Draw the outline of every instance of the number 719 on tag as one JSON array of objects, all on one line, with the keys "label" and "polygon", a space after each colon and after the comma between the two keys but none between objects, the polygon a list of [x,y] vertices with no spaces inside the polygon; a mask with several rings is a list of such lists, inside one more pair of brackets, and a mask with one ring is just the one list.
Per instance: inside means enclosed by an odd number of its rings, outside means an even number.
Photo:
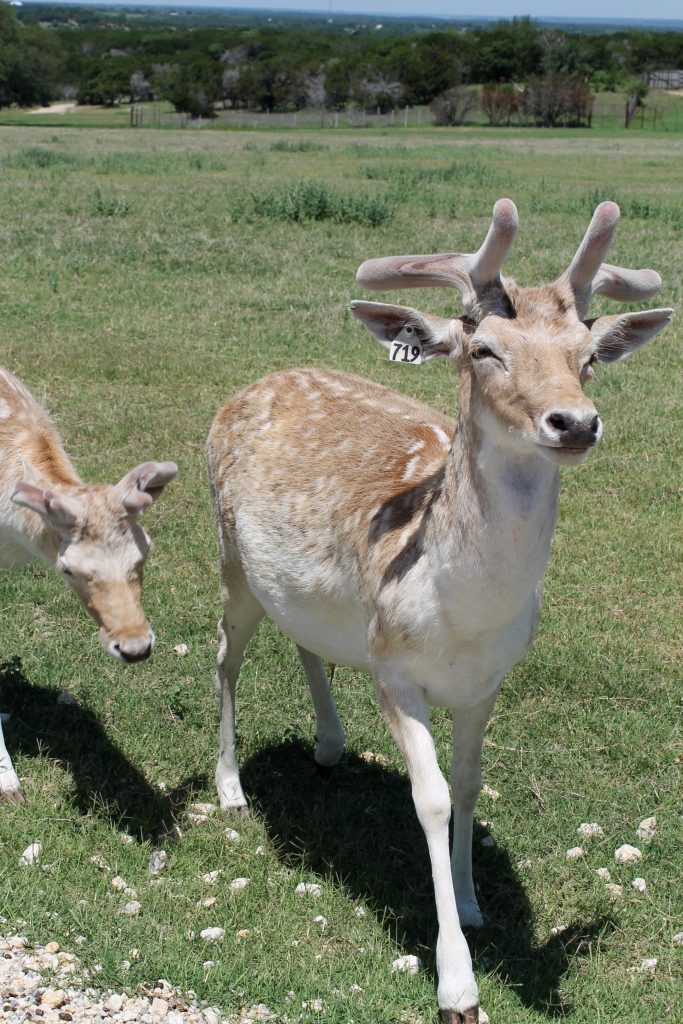
[{"label": "number 719 on tag", "polygon": [[422,363],[423,354],[422,345],[418,342],[414,342],[410,344],[399,341],[392,341],[390,349],[390,360],[396,362],[418,365]]}]

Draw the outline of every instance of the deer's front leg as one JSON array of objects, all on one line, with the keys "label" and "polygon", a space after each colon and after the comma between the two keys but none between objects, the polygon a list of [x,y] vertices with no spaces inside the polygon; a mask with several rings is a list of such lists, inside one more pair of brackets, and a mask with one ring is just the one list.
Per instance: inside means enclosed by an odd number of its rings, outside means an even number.
[{"label": "deer's front leg", "polygon": [[484,732],[494,706],[497,695],[497,690],[492,696],[476,705],[453,711],[453,748],[451,769],[453,813],[452,873],[459,919],[461,926],[478,928],[483,925],[483,919],[475,893],[472,871],[472,850],[473,816],[481,785],[481,763]]},{"label": "deer's front leg", "polygon": [[375,677],[379,702],[393,737],[405,760],[410,778],[415,808],[426,837],[431,863],[439,930],[437,945],[438,1001],[442,1019],[447,1024],[475,1024],[478,1019],[478,992],[468,947],[460,926],[456,907],[449,855],[448,828],[451,811],[449,788],[438,766],[435,748],[430,729],[428,708],[419,690],[406,675],[391,665],[384,663],[376,666]]},{"label": "deer's front leg", "polygon": [[10,757],[5,745],[2,727],[2,718],[0,718],[0,801],[15,803],[20,803],[25,801],[18,776],[15,771]]}]

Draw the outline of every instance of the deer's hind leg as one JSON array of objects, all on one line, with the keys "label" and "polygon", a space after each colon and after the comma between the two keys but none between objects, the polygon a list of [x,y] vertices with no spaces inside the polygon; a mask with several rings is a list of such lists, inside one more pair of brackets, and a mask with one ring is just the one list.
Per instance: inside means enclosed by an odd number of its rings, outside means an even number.
[{"label": "deer's hind leg", "polygon": [[297,645],[302,664],[308,681],[316,716],[316,739],[314,758],[317,764],[323,767],[333,767],[339,760],[343,750],[345,735],[337,714],[329,682],[320,657]]},{"label": "deer's hind leg", "polygon": [[17,803],[23,803],[25,800],[18,777],[14,768],[9,754],[5,745],[2,727],[2,718],[0,718],[0,802]]},{"label": "deer's hind leg", "polygon": [[217,626],[218,648],[216,683],[220,714],[220,752],[215,775],[220,804],[223,810],[247,811],[247,802],[241,787],[235,749],[235,703],[236,685],[243,659],[245,649],[265,612],[251,592],[239,562],[222,566],[221,574],[222,578],[221,588],[223,605],[223,614]]}]

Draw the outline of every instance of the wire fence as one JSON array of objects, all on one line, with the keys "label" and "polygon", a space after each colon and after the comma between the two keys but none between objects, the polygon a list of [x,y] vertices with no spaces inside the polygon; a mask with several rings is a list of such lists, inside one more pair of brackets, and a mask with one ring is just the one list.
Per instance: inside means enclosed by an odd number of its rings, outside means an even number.
[{"label": "wire fence", "polygon": [[[174,111],[158,103],[130,106],[130,127],[168,127],[201,129],[236,128],[245,130],[266,128],[275,129],[320,128],[330,129],[361,128],[385,130],[396,128],[423,128],[435,125],[434,116],[428,107],[407,107],[383,113],[378,111],[364,110],[353,107],[338,111],[311,108],[289,112],[260,112],[243,109],[217,109],[213,118],[194,118],[187,114]],[[639,107],[620,101],[611,102],[600,99],[594,105],[590,116],[581,126],[604,130],[634,129],[657,132],[683,132],[683,98],[675,102],[658,104],[656,98]],[[472,111],[465,121],[467,127],[482,127],[488,125],[482,111]],[[516,114],[510,127],[536,127],[534,119],[523,114]]]}]

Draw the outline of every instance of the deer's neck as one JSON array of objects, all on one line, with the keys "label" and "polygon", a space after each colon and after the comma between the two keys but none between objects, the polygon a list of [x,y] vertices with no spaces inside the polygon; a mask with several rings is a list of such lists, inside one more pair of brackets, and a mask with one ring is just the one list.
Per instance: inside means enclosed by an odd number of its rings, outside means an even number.
[{"label": "deer's neck", "polygon": [[442,499],[440,503],[441,531],[465,557],[472,556],[480,566],[503,559],[512,566],[526,564],[531,575],[539,579],[548,556],[556,518],[559,489],[558,469],[533,450],[525,452],[484,427],[476,415],[469,381],[465,378],[462,383],[460,413],[458,428],[446,461]]},{"label": "deer's neck", "polygon": [[56,430],[45,412],[37,404],[35,409],[20,408],[17,418],[19,422],[11,436],[6,431],[0,437],[0,460],[3,464],[0,500],[0,565],[11,566],[37,558],[49,565],[54,565],[61,542],[60,535],[35,512],[18,506],[11,501],[11,494],[15,486],[24,479],[46,490],[59,490],[62,494],[66,488],[82,487],[82,482],[64,449]]}]

